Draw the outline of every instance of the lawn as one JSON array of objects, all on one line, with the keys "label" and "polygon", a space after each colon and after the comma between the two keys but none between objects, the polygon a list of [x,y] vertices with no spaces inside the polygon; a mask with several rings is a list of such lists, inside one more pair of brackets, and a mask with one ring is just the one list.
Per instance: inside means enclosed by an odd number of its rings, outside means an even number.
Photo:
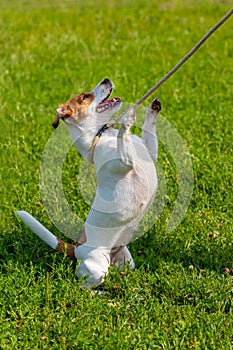
[{"label": "lawn", "polygon": [[[180,223],[172,230],[167,230],[167,223],[175,205],[179,186],[176,161],[160,135],[166,134],[166,130],[160,130],[159,139],[160,150],[158,164],[167,186],[163,211],[153,226],[138,239],[130,243],[130,249],[137,265],[134,271],[125,270],[124,274],[111,270],[103,286],[99,287],[101,294],[82,288],[74,276],[74,266],[67,258],[54,252],[36,237],[15,215],[16,210],[27,210],[59,237],[65,237],[50,219],[42,200],[40,188],[40,171],[43,152],[53,132],[52,123],[58,105],[80,92],[92,89],[102,78],[109,77],[115,84],[115,94],[128,103],[134,103],[182,58],[192,47],[232,6],[231,0],[176,0],[154,1],[104,0],[68,1],[52,0],[10,1],[2,0],[0,6],[0,107],[1,111],[0,154],[1,208],[0,239],[0,349],[224,349],[233,349],[233,247],[232,243],[233,225],[233,135],[232,131],[233,99],[233,18],[229,19],[188,62],[155,93],[162,102],[161,119],[172,125],[183,141],[192,163],[193,177],[193,191],[188,209]],[[63,170],[63,185],[66,198],[75,213],[84,218],[90,207],[80,191],[78,174],[82,161],[72,146],[65,159]],[[133,131],[139,134],[141,125],[139,120]],[[147,106],[151,98],[142,105]]]}]

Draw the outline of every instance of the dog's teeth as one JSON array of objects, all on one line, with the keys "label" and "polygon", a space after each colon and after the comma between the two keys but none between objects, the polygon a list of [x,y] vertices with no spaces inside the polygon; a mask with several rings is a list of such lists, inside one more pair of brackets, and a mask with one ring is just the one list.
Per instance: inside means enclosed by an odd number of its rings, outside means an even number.
[{"label": "dog's teeth", "polygon": [[99,105],[97,108],[97,111],[100,113],[104,112],[106,110],[110,107],[114,107],[115,105],[116,104],[120,102],[120,99],[117,97],[115,97],[110,100],[103,100]]},{"label": "dog's teeth", "polygon": [[98,107],[98,111],[101,112],[105,111],[108,107],[108,104],[104,104],[106,105],[100,106]]}]

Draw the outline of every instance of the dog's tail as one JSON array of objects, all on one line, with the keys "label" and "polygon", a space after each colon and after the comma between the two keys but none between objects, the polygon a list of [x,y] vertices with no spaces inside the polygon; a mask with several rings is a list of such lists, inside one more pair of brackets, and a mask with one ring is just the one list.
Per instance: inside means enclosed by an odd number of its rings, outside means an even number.
[{"label": "dog's tail", "polygon": [[48,230],[38,221],[35,218],[25,211],[17,211],[16,213],[27,226],[39,237],[45,242],[52,248],[57,251],[60,252],[67,254],[71,259],[76,260],[75,251],[75,245],[66,243],[62,240],[58,238]]}]

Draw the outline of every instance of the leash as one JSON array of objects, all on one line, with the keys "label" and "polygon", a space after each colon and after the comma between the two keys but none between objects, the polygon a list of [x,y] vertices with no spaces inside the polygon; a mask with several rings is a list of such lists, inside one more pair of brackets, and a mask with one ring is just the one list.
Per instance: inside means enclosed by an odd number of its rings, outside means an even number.
[{"label": "leash", "polygon": [[233,13],[233,8],[227,12],[224,17],[223,17],[210,29],[192,49],[162,78],[150,89],[136,102],[129,108],[118,117],[112,120],[105,124],[99,129],[94,138],[91,145],[89,150],[92,161],[93,159],[93,155],[94,149],[99,139],[103,133],[107,129],[115,126],[120,123],[121,119],[129,113],[133,113],[138,106],[142,103],[156,90],[166,81],[194,54],[221,25],[227,21]]}]

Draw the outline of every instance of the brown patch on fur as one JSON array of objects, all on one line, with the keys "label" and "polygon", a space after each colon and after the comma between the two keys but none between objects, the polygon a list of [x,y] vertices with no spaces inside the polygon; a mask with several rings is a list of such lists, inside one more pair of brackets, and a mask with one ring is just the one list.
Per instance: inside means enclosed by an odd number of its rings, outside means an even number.
[{"label": "brown patch on fur", "polygon": [[59,242],[58,247],[57,245],[56,251],[61,252],[59,253],[67,254],[72,260],[76,260],[75,253],[75,245],[67,243],[66,243],[62,240],[58,238],[57,238]]},{"label": "brown patch on fur", "polygon": [[93,102],[94,98],[93,94],[89,93],[83,93],[78,96],[77,96],[72,99],[67,103],[68,107],[68,108],[72,110],[72,114],[70,115],[78,123],[82,121],[88,116],[87,114],[87,110],[91,103]]},{"label": "brown patch on fur", "polygon": [[61,104],[59,107],[59,112],[57,114],[58,117],[67,118],[71,116],[73,112],[71,107],[67,104],[69,103],[65,104]]},{"label": "brown patch on fur", "polygon": [[73,260],[76,260],[75,253],[75,248],[85,243],[86,242],[86,238],[85,229],[84,227],[83,230],[79,240],[75,245],[67,243],[62,240],[58,238],[59,243],[56,249],[55,249],[56,251],[61,253],[66,254]]},{"label": "brown patch on fur", "polygon": [[53,123],[54,128],[57,128],[60,118],[67,118],[71,117],[78,123],[79,123],[85,119],[88,115],[87,114],[87,110],[90,105],[93,101],[94,97],[92,93],[85,92],[73,98],[65,104],[61,104],[58,109],[56,118]]},{"label": "brown patch on fur", "polygon": [[69,106],[68,104],[62,104],[62,106],[61,104],[57,110],[56,118],[55,119],[53,123],[52,124],[53,127],[56,128],[57,128],[59,124],[60,118],[67,118],[71,116],[72,114],[72,110]]}]

